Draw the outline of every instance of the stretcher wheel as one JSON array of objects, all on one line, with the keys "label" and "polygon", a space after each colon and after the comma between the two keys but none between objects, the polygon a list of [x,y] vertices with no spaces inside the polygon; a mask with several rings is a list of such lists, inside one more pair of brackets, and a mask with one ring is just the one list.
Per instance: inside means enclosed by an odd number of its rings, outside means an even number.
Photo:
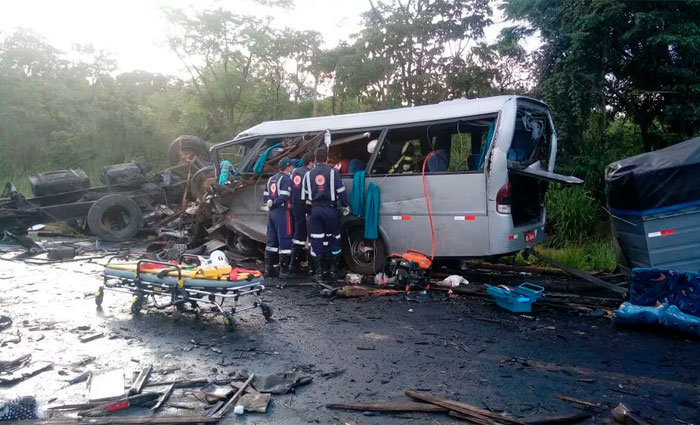
[{"label": "stretcher wheel", "polygon": [[235,320],[232,315],[225,314],[223,317],[223,323],[229,328],[233,328],[235,325]]},{"label": "stretcher wheel", "polygon": [[270,319],[273,315],[273,311],[271,307],[269,305],[265,304],[261,304],[260,307],[263,315],[266,320],[270,320]]},{"label": "stretcher wheel", "polygon": [[99,287],[97,292],[95,294],[95,302],[98,307],[101,306],[104,298],[104,292],[103,287]]},{"label": "stretcher wheel", "polygon": [[136,297],[132,302],[131,308],[131,312],[136,315],[140,314],[141,311],[143,307],[143,298],[141,297]]}]

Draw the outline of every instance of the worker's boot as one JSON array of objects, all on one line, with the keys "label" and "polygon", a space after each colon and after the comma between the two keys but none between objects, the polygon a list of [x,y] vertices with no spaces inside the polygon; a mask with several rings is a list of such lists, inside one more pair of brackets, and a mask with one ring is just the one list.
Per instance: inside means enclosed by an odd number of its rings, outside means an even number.
[{"label": "worker's boot", "polygon": [[270,251],[265,251],[264,268],[264,279],[274,279],[277,275],[277,271],[275,270],[275,266],[279,260],[278,254]]},{"label": "worker's boot", "polygon": [[301,265],[302,259],[302,255],[304,250],[303,246],[295,244],[292,249],[292,254],[290,266],[290,273],[293,278],[299,277],[302,273]]},{"label": "worker's boot", "polygon": [[308,266],[308,273],[311,278],[315,275],[315,271],[316,265],[314,261],[309,248],[309,249],[305,250],[305,256],[307,260]]},{"label": "worker's boot", "polygon": [[329,258],[329,269],[328,278],[330,283],[334,283],[338,279],[339,275],[338,276],[339,270],[339,259],[340,255],[331,255]]},{"label": "worker's boot", "polygon": [[315,282],[320,284],[324,283],[323,270],[323,264],[322,257],[318,256],[311,256],[310,260],[310,264],[311,264],[314,271],[314,275],[313,275]]},{"label": "worker's boot", "polygon": [[324,255],[323,254],[321,263],[322,271],[322,277],[324,281],[324,283],[328,283],[333,281],[336,279],[332,278],[330,271],[331,269],[332,256],[330,255]]},{"label": "worker's boot", "polygon": [[292,277],[290,270],[291,254],[279,254],[279,278],[284,280],[289,279]]}]

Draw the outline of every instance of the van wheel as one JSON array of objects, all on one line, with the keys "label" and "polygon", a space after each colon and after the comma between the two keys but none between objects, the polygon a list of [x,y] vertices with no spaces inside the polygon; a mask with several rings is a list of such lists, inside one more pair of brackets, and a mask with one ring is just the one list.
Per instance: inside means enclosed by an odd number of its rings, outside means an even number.
[{"label": "van wheel", "polygon": [[257,242],[240,233],[233,231],[227,231],[226,242],[229,249],[235,253],[241,255],[248,257],[255,257],[259,255],[260,251]]},{"label": "van wheel", "polygon": [[133,238],[139,230],[142,219],[142,213],[137,203],[132,199],[120,194],[111,194],[103,197],[97,200],[90,208],[87,215],[87,225],[91,232],[100,239],[108,241],[117,242],[125,241]]},{"label": "van wheel", "polygon": [[206,161],[208,160],[209,147],[206,142],[197,136],[187,135],[182,135],[174,140],[169,147],[169,161],[172,166],[183,163],[190,163],[196,158],[200,158]]},{"label": "van wheel", "polygon": [[381,238],[376,240],[368,240],[364,238],[364,227],[352,227],[347,230],[343,236],[343,254],[346,266],[354,273],[365,274],[376,274],[383,270],[384,263],[386,256],[386,247]]}]

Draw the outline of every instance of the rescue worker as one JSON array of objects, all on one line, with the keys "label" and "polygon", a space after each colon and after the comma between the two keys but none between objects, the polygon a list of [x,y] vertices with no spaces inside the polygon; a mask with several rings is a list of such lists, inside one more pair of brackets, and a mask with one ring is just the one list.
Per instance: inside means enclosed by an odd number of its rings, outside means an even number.
[{"label": "rescue worker", "polygon": [[289,269],[290,265],[293,225],[291,211],[291,191],[292,183],[290,174],[293,169],[293,161],[285,156],[278,162],[279,172],[269,178],[263,194],[263,199],[269,211],[267,231],[267,243],[265,251],[265,266],[264,270],[265,276],[275,277],[274,265],[279,261],[279,271],[278,275],[282,280],[290,277]]},{"label": "rescue worker", "polygon": [[292,239],[292,256],[290,269],[291,275],[299,275],[301,272],[301,264],[304,259],[310,263],[310,256],[306,255],[308,250],[308,234],[307,207],[306,203],[302,198],[302,181],[307,172],[314,166],[314,152],[308,152],[302,158],[302,166],[294,169],[291,176],[292,184],[291,192],[292,212],[294,227],[294,231]]},{"label": "rescue worker", "polygon": [[306,174],[303,180],[303,186],[302,199],[311,202],[311,212],[309,222],[309,237],[311,244],[311,258],[315,273],[315,280],[319,283],[323,283],[326,278],[336,276],[339,257],[341,253],[340,228],[338,209],[338,205],[343,206],[343,216],[350,213],[347,193],[338,170],[327,164],[328,154],[327,148],[321,147],[315,150],[316,166]]}]

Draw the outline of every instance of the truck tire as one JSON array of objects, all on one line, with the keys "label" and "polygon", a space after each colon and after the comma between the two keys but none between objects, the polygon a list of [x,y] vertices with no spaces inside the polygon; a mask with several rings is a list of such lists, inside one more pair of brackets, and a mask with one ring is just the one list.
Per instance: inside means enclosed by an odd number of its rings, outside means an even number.
[{"label": "truck tire", "polygon": [[383,269],[386,256],[386,247],[381,238],[374,240],[368,240],[364,239],[364,227],[360,226],[350,226],[341,233],[343,253],[344,260],[347,268],[354,273],[363,274],[375,274],[381,272]]},{"label": "truck tire", "polygon": [[100,239],[115,242],[125,241],[133,238],[139,230],[142,219],[142,214],[140,209],[135,201],[121,194],[112,194],[101,198],[96,201],[89,210],[87,216],[87,221],[88,227],[92,233]]},{"label": "truck tire", "polygon": [[169,161],[172,166],[177,165],[181,163],[180,152],[184,152],[191,155],[193,157],[199,158],[206,162],[209,162],[209,147],[200,137],[189,135],[182,135],[174,140],[169,147]]}]

